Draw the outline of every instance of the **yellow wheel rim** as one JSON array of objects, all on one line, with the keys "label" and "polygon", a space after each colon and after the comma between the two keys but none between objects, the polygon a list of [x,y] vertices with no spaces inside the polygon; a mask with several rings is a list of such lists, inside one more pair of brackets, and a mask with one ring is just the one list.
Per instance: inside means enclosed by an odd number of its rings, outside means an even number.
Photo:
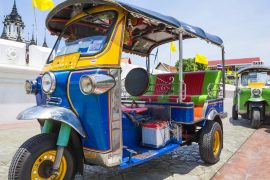
[{"label": "yellow wheel rim", "polygon": [[[48,177],[50,167],[52,167],[52,165],[55,159],[56,153],[55,149],[50,151],[47,151],[40,155],[36,160],[33,165],[31,173],[31,179],[34,180],[43,180],[50,179],[50,177]],[[65,157],[63,156],[61,160],[61,163],[58,171],[58,175],[52,179],[59,180],[63,180],[66,174],[67,168],[67,163]]]},{"label": "yellow wheel rim", "polygon": [[214,138],[213,152],[215,156],[218,154],[220,147],[220,132],[219,131],[215,131]]}]

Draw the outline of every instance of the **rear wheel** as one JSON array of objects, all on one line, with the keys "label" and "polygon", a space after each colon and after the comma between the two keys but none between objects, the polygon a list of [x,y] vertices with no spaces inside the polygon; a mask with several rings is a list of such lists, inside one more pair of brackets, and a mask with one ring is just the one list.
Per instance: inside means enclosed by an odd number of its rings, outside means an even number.
[{"label": "rear wheel", "polygon": [[238,115],[237,106],[235,105],[233,105],[232,110],[232,117],[235,121],[236,120],[238,119]]},{"label": "rear wheel", "polygon": [[[57,147],[56,144],[57,136],[53,134],[40,134],[31,138],[24,143],[17,151],[13,158],[10,166],[9,171],[8,179],[11,180],[37,179],[50,179],[52,174],[51,173],[52,168],[54,160],[56,156],[56,151]],[[66,148],[63,155],[57,176],[52,179],[61,180],[65,179],[66,180],[73,179],[75,175],[75,171],[74,162],[71,152]]]},{"label": "rear wheel", "polygon": [[212,121],[206,121],[206,124],[202,129],[200,133],[199,142],[199,147],[200,155],[201,159],[207,163],[213,164],[219,161],[223,142],[223,135],[221,127],[219,123]]},{"label": "rear wheel", "polygon": [[256,110],[253,110],[252,114],[251,123],[252,128],[257,129],[260,127],[261,123],[261,115],[260,111]]}]

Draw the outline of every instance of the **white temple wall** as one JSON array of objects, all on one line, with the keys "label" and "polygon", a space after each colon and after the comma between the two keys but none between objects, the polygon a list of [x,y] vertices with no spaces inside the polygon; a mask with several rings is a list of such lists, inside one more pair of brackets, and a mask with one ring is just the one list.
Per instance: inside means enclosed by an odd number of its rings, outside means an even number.
[{"label": "white temple wall", "polygon": [[27,108],[35,105],[35,96],[33,95],[26,95],[24,89],[24,83],[26,79],[35,79],[36,77],[40,72],[41,71],[36,69],[25,67],[14,67],[14,65],[6,65],[0,64],[0,123],[5,123],[12,122],[16,120],[16,116],[23,110]]},{"label": "white temple wall", "polygon": [[6,40],[0,39],[0,123],[6,123],[15,122],[17,114],[25,109],[35,105],[35,95],[25,95],[24,84],[26,79],[32,80],[36,78],[40,73],[45,63],[51,49],[35,46],[30,46],[29,53],[29,64],[26,64],[26,47],[24,43],[22,43]]},{"label": "white temple wall", "polygon": [[17,42],[8,40],[0,39],[0,64],[21,65],[25,65],[26,63],[26,44],[24,43]]},{"label": "white temple wall", "polygon": [[50,48],[46,48],[38,46],[31,45],[29,48],[29,66],[34,67],[42,67],[46,62],[49,55],[51,51],[51,49]]}]

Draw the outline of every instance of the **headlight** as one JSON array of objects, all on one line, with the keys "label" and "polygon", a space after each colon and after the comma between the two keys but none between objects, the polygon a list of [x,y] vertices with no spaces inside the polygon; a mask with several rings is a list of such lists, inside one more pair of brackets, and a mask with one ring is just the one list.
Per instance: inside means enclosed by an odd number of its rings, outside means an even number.
[{"label": "headlight", "polygon": [[81,91],[85,94],[90,94],[94,92],[94,88],[93,81],[91,77],[92,76],[82,76],[80,80],[80,87]]},{"label": "headlight", "polygon": [[55,75],[53,73],[49,72],[47,73],[45,73],[42,78],[42,89],[45,94],[52,94],[54,91],[56,87],[56,82]]},{"label": "headlight", "polygon": [[37,90],[37,82],[35,81],[26,80],[25,83],[25,88],[26,94],[36,94]]},{"label": "headlight", "polygon": [[261,90],[259,89],[253,89],[252,92],[253,95],[258,96],[261,94]]},{"label": "headlight", "polygon": [[93,93],[96,94],[102,94],[108,91],[115,86],[115,81],[113,77],[109,75],[96,74],[94,75],[86,75],[81,77],[80,82],[80,88],[83,94],[84,94],[88,95]]}]

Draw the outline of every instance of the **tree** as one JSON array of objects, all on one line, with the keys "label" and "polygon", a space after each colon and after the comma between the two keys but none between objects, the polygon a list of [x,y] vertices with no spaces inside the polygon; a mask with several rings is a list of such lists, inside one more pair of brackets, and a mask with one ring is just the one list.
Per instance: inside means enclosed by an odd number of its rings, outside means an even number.
[{"label": "tree", "polygon": [[[190,58],[186,59],[183,59],[183,72],[195,71],[206,70],[208,69],[207,65],[196,63],[195,62],[195,58]],[[179,60],[177,60],[175,64],[175,66],[178,70],[179,64]]]}]

